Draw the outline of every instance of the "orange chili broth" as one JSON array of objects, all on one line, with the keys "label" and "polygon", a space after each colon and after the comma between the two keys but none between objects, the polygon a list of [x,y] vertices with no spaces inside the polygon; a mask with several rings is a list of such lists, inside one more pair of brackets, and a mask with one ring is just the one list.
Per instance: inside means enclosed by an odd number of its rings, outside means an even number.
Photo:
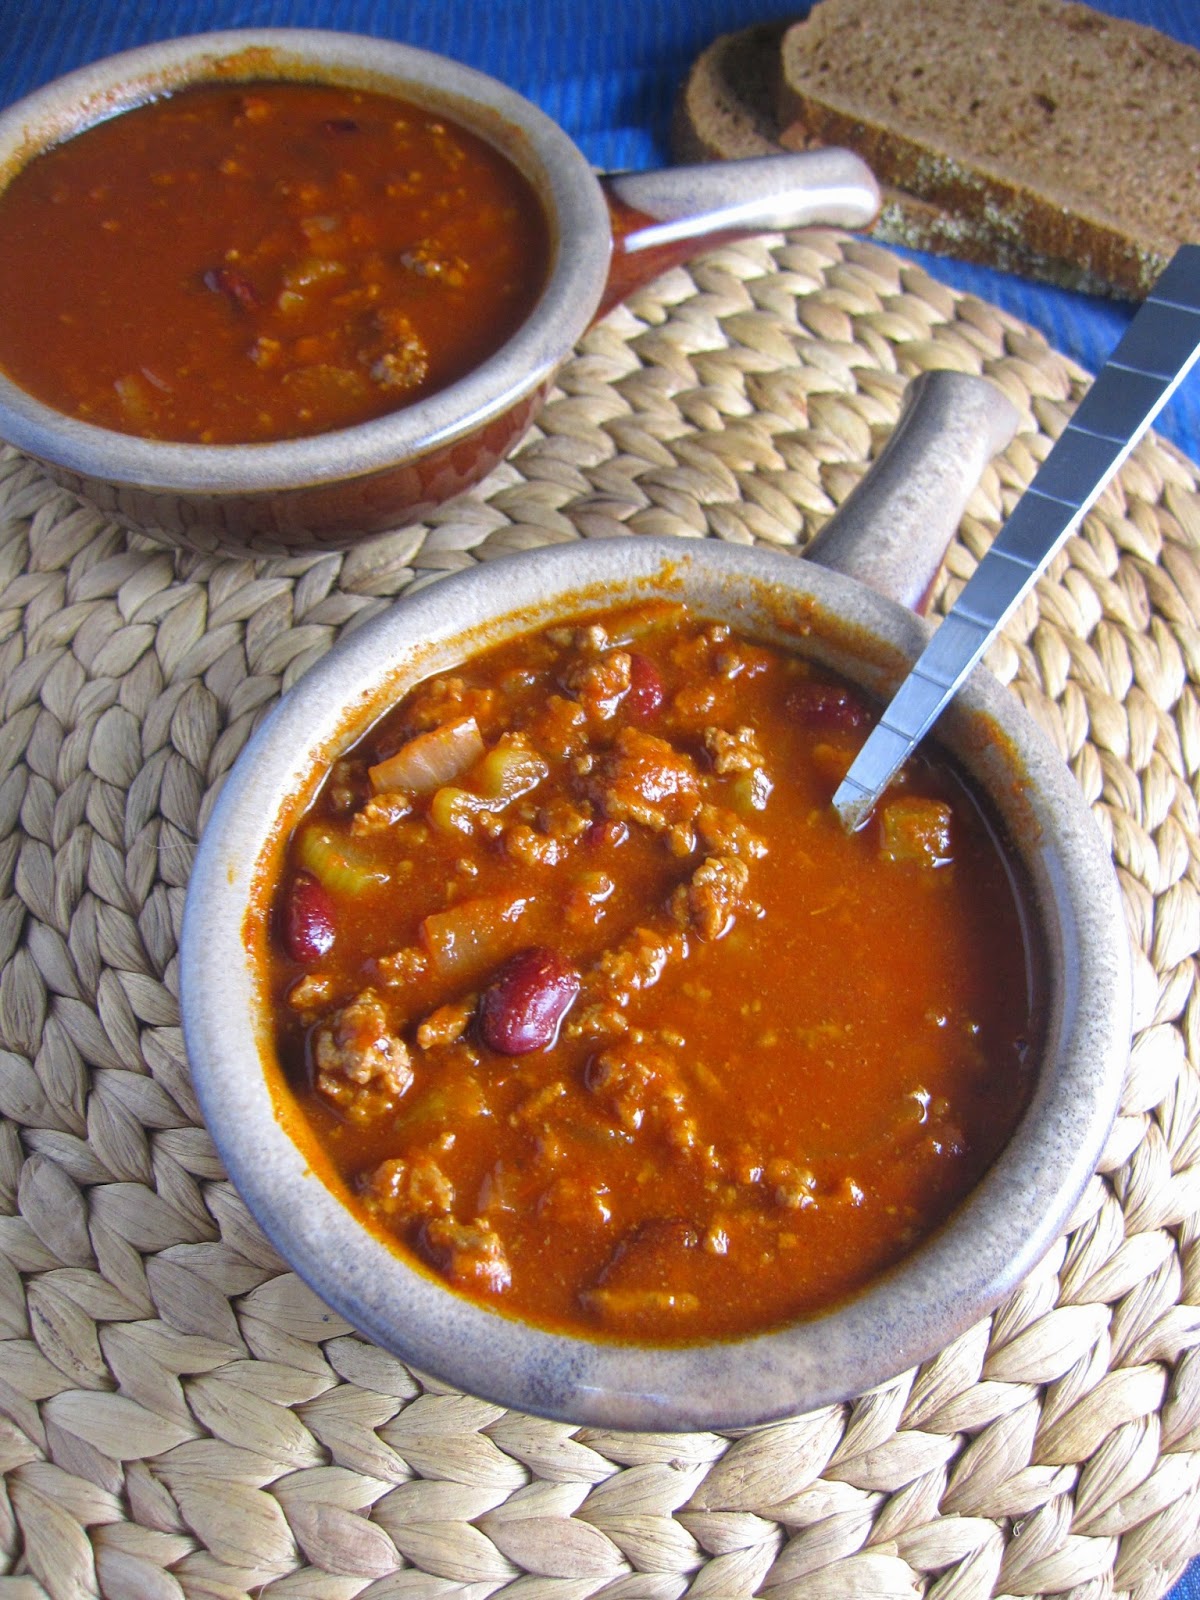
[{"label": "orange chili broth", "polygon": [[[654,1343],[693,1342],[697,1339],[733,1337],[811,1313],[861,1290],[881,1271],[908,1252],[915,1240],[892,1241],[883,1247],[858,1238],[862,1256],[850,1269],[836,1259],[856,1229],[824,1230],[818,1247],[826,1253],[800,1285],[779,1286],[777,1261],[775,1287],[762,1288],[770,1274],[765,1270],[738,1284],[726,1301],[686,1327],[643,1326],[612,1327],[563,1303],[562,1289],[548,1265],[557,1248],[553,1235],[548,1237],[534,1273],[535,1287],[524,1286],[520,1295],[473,1296],[498,1312],[542,1325],[603,1338],[642,1338]],[[991,1106],[1004,1123],[965,1164],[965,1179],[937,1204],[918,1230],[922,1237],[944,1220],[1004,1146],[1032,1089],[1032,1067],[1038,1056],[1041,998],[1037,993],[1037,932],[1020,909],[1019,898],[1013,898],[1007,907],[989,908],[1020,947],[1009,952],[1007,975],[1022,991],[1015,1002],[1026,1011],[1023,1027],[1030,1045],[1023,1067]],[[304,1151],[316,1174],[340,1195],[357,1217],[419,1270],[429,1272],[429,1267],[376,1217],[368,1213],[323,1144],[334,1116],[324,1105],[313,1109],[310,1092],[286,1085],[272,1045],[263,1045],[281,1121]],[[255,900],[246,921],[247,943],[264,982],[275,879],[286,869],[286,834],[306,807],[314,785],[309,782],[277,833],[256,886]],[[904,985],[900,971],[922,969],[918,951],[903,951],[903,938],[893,933],[892,973],[880,972],[877,1002]],[[955,806],[965,804],[975,812],[971,828],[995,837],[995,826],[973,800],[960,793],[955,795]],[[1012,896],[1014,871],[1011,862],[993,879],[992,888],[1003,879]],[[780,916],[789,896],[773,893],[771,915]],[[865,938],[874,931],[865,924],[871,908],[861,907],[857,916]],[[808,632],[809,620],[802,616],[782,631]],[[719,943],[703,950],[704,960],[720,959]],[[356,742],[359,746],[371,743],[379,724]],[[792,1252],[787,1267],[804,1260],[807,1252]],[[373,1160],[386,1153],[386,1143],[376,1142]],[[790,985],[797,969],[792,965],[783,980]],[[481,654],[473,652],[465,665],[478,664]],[[928,1189],[928,1180],[915,1180],[911,1173],[903,1182],[917,1181]],[[513,644],[498,647],[501,655],[510,654]],[[960,780],[952,778],[950,787],[958,789]]]},{"label": "orange chili broth", "polygon": [[321,433],[378,417],[447,386],[493,354],[525,320],[546,282],[550,252],[548,223],[532,186],[507,158],[480,136],[442,116],[373,90],[290,80],[191,85],[100,122],[33,159],[0,194],[0,364],[11,379],[47,404],[87,421],[143,437],[206,443],[259,442]]}]

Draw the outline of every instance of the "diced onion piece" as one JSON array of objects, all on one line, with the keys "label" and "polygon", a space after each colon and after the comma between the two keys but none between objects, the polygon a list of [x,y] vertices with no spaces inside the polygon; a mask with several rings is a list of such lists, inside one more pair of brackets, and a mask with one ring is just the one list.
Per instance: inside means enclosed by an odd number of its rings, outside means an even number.
[{"label": "diced onion piece", "polygon": [[609,634],[608,648],[623,648],[630,644],[679,626],[688,614],[685,606],[672,602],[661,602],[650,608],[620,621],[618,626]]},{"label": "diced onion piece", "polygon": [[389,873],[353,841],[336,833],[328,827],[310,824],[303,829],[298,839],[297,854],[300,865],[312,873],[325,888],[333,892],[354,894],[389,881]]},{"label": "diced onion piece", "polygon": [[421,795],[431,793],[466,771],[484,752],[484,744],[474,717],[467,716],[456,719],[415,737],[389,758],[369,768],[370,781],[375,792],[402,790]]},{"label": "diced onion piece", "polygon": [[149,389],[144,379],[137,373],[123,375],[115,380],[113,385],[126,416],[135,426],[148,427],[152,424],[154,417]]},{"label": "diced onion piece", "polygon": [[626,1289],[602,1287],[582,1290],[579,1295],[579,1302],[585,1310],[597,1313],[601,1316],[618,1320],[656,1313],[694,1314],[699,1310],[700,1302],[697,1295],[689,1291],[673,1291],[661,1289]]},{"label": "diced onion piece", "polygon": [[439,976],[466,979],[471,975],[497,963],[513,952],[520,942],[519,922],[527,904],[525,897],[494,895],[460,901],[446,910],[428,915],[420,925],[421,940]]}]

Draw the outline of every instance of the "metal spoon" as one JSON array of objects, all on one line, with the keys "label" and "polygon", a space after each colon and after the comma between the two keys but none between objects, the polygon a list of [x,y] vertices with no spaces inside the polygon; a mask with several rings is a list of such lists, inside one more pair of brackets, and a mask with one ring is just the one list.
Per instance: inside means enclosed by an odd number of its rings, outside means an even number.
[{"label": "metal spoon", "polygon": [[1174,255],[947,616],[904,679],[837,789],[832,803],[850,832],[865,822],[887,784],[942,711],[1054,555],[1081,520],[1200,355],[1200,245],[1184,245]]}]

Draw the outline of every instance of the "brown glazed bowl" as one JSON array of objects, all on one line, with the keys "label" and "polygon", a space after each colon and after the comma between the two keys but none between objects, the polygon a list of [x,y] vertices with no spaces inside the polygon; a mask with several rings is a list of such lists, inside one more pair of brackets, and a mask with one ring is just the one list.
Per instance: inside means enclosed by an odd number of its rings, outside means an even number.
[{"label": "brown glazed bowl", "polygon": [[1031,1104],[1005,1151],[945,1225],[865,1291],[825,1312],[752,1337],[668,1348],[550,1333],[466,1300],[369,1233],[310,1166],[304,1133],[276,1111],[269,1020],[250,951],[266,930],[262,881],[285,830],[311,798],[327,763],[412,684],[500,641],[553,620],[653,596],[675,597],[752,635],[790,643],[885,700],[929,636],[928,624],[893,596],[919,602],[984,461],[1013,431],[1006,401],[984,380],[934,374],[862,486],[818,539],[815,561],[713,541],[590,540],[534,551],[449,578],[406,598],[330,652],[283,700],[236,762],[207,825],[193,870],[183,924],[181,980],[186,1045],[203,1111],[231,1177],[279,1252],[344,1318],[418,1368],[504,1405],[577,1423],[647,1430],[752,1426],[853,1396],[933,1355],[1015,1288],[1057,1237],[1093,1170],[1114,1116],[1129,1051],[1131,1000],[1129,948],[1112,861],[1069,770],[1013,696],[978,668],[939,727],[939,737],[989,799],[1017,854],[1047,959],[1048,1023]]},{"label": "brown glazed bowl", "polygon": [[446,115],[494,144],[531,181],[550,222],[552,261],[544,292],[528,319],[505,346],[459,381],[386,417],[314,437],[264,444],[223,446],[152,441],[77,421],[40,403],[0,374],[0,437],[41,461],[52,476],[125,525],[172,544],[266,555],[344,546],[363,536],[414,522],[479,480],[512,448],[530,424],[559,365],[594,318],[638,284],[719,239],[813,223],[865,227],[878,207],[878,190],[867,168],[851,153],[835,150],[599,179],[569,137],[536,107],[497,81],[446,58],[382,39],[316,30],[267,29],[217,33],[147,45],[70,73],[0,113],[0,190],[39,152],[153,96],[199,82],[302,78],[386,92]]}]

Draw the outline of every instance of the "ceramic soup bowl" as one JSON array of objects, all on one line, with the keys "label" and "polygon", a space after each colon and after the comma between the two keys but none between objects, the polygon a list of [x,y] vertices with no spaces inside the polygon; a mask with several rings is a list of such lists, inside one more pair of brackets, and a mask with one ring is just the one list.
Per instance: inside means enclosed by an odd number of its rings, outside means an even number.
[{"label": "ceramic soup bowl", "polygon": [[861,228],[875,215],[879,192],[866,166],[848,151],[827,151],[600,179],[565,133],[531,103],[491,78],[439,55],[380,39],[314,30],[237,30],[147,45],[68,74],[0,114],[0,190],[42,151],[117,113],[173,90],[198,83],[296,79],[388,92],[466,127],[500,150],[531,183],[550,225],[550,264],[544,289],[532,312],[507,343],[456,382],[387,416],[328,433],[271,443],[208,445],[139,438],[69,417],[43,404],[0,374],[0,436],[41,461],[53,476],[126,526],[184,546],[265,554],[344,546],[365,535],[416,521],[481,479],[518,441],[534,417],[556,371],[591,322],[641,282],[720,239],[814,223]]},{"label": "ceramic soup bowl", "polygon": [[1114,1116],[1129,1050],[1131,987],[1128,943],[1111,859],[1071,774],[1016,699],[981,667],[939,726],[938,736],[986,798],[1012,843],[1047,963],[1045,1040],[1028,1109],[998,1160],[942,1227],[862,1292],[828,1310],[754,1336],[669,1348],[547,1332],[465,1299],[368,1232],[312,1168],[303,1135],[277,1114],[270,1024],[249,946],[265,924],[261,883],[287,828],[311,798],[328,763],[409,687],[480,650],[554,620],[655,596],[683,598],[697,613],[729,621],[742,632],[797,647],[884,701],[928,637],[928,624],[915,613],[980,469],[1015,425],[1006,401],[985,381],[941,373],[925,380],[883,455],[805,559],[711,541],[587,540],[502,560],[422,589],[343,642],[297,684],[259,730],[231,772],[203,836],[189,889],[182,939],[182,996],[187,1049],[204,1113],[231,1177],[277,1249],[328,1303],[370,1337],[419,1368],[502,1404],[574,1422],[643,1430],[751,1426],[852,1396],[936,1353],[1017,1285],[1057,1237],[1093,1170]]}]

